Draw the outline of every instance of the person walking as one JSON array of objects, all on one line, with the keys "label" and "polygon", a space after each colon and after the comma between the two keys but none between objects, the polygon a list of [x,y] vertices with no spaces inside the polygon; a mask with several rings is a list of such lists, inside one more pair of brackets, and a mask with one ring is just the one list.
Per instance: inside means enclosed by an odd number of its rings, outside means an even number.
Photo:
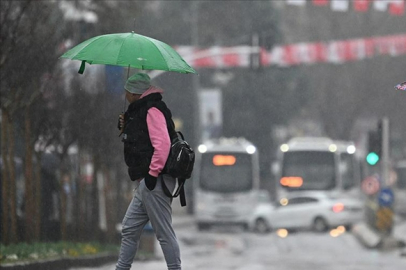
[{"label": "person walking", "polygon": [[170,149],[170,137],[167,122],[174,128],[171,112],[162,100],[163,89],[151,85],[149,75],[142,73],[137,73],[127,79],[125,86],[125,96],[129,103],[127,111],[119,116],[119,128],[122,132],[124,147],[124,158],[127,165],[130,179],[138,184],[133,198],[129,205],[126,213],[122,222],[122,236],[119,256],[116,266],[116,270],[129,270],[138,249],[141,232],[149,220],[162,249],[168,270],[181,270],[180,248],[172,225],[172,198],[166,196],[162,188],[162,180],[169,190],[174,191],[176,179],[163,172]]}]

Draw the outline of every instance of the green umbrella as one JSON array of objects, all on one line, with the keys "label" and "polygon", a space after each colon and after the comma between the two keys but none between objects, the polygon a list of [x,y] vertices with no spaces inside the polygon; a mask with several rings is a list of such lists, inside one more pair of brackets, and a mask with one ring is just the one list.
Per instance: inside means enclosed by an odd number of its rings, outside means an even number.
[{"label": "green umbrella", "polygon": [[74,60],[81,60],[82,62],[79,72],[81,75],[84,71],[86,62],[90,64],[102,64],[129,67],[144,70],[156,70],[173,71],[183,73],[197,73],[193,68],[189,66],[183,58],[170,46],[158,40],[132,32],[130,33],[123,33],[103,35],[94,37],[83,42],[63,54],[60,58],[66,58]]}]

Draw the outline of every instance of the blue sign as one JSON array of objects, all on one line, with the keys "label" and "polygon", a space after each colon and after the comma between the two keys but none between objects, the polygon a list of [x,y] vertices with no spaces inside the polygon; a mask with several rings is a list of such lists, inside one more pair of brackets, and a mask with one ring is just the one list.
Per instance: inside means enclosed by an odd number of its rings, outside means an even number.
[{"label": "blue sign", "polygon": [[391,206],[393,204],[394,200],[394,195],[393,191],[389,188],[383,188],[380,192],[378,196],[378,201],[380,206],[387,207]]}]

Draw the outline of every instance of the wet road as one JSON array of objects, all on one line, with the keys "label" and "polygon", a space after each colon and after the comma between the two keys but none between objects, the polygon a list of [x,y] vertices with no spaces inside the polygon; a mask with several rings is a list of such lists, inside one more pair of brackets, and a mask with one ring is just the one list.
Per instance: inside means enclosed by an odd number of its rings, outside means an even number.
[{"label": "wet road", "polygon": [[[401,257],[399,249],[385,252],[374,250],[365,249],[351,233],[345,232],[336,237],[332,237],[329,233],[298,232],[289,234],[283,239],[275,233],[261,235],[249,232],[243,232],[237,228],[229,233],[230,228],[216,228],[208,232],[199,232],[191,226],[176,229],[181,246],[183,269],[211,270],[215,269],[252,270],[277,270],[281,269],[320,270],[401,270],[406,269],[406,257]],[[165,263],[157,245],[159,259],[146,262],[134,262],[132,269],[154,270],[165,269]],[[114,263],[97,268],[76,268],[70,270],[114,270]]]}]

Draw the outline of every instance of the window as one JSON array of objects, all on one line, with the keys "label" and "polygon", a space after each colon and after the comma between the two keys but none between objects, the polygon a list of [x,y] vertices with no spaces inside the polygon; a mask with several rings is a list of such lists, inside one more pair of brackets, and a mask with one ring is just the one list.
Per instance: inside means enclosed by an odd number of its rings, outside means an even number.
[{"label": "window", "polygon": [[[202,156],[200,176],[200,185],[202,189],[217,192],[239,192],[251,190],[253,186],[252,155],[242,153],[223,153],[207,153]],[[217,157],[221,156],[221,160]]]},{"label": "window", "polygon": [[288,189],[307,190],[328,190],[332,189],[336,186],[335,179],[335,158],[334,153],[322,151],[294,151],[285,153],[283,158],[282,179],[285,177],[299,177],[303,180],[301,186],[289,187],[284,187]]},{"label": "window", "polygon": [[289,199],[287,205],[294,205],[303,204],[314,203],[318,202],[318,199],[310,197],[294,197],[296,198]]},{"label": "window", "polygon": [[353,188],[356,184],[357,180],[356,178],[355,167],[355,160],[353,155],[347,154],[341,154],[340,157],[340,164],[339,168],[342,180],[343,189],[346,190]]}]

